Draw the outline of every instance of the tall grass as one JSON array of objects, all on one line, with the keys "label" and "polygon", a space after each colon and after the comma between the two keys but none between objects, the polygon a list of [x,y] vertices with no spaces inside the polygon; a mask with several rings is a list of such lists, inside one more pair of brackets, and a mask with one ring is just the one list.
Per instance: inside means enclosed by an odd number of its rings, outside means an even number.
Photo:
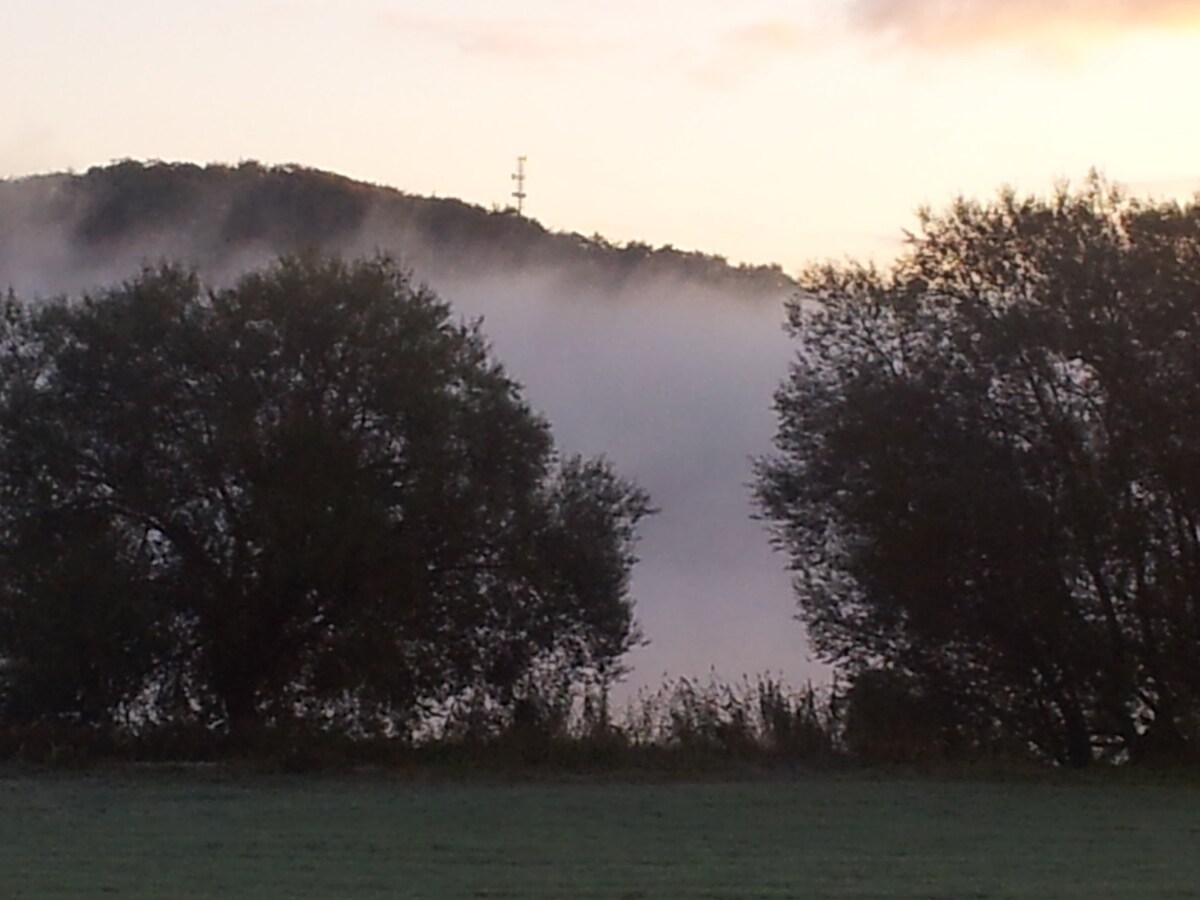
[{"label": "tall grass", "polygon": [[177,762],[226,761],[291,771],[362,765],[441,765],[474,768],[549,767],[592,770],[642,768],[691,770],[738,764],[770,765],[835,759],[843,752],[837,691],[807,685],[799,690],[770,675],[727,683],[712,675],[707,680],[676,678],[653,690],[643,690],[621,708],[614,709],[606,685],[577,686],[555,682],[529,683],[504,704],[484,696],[465,696],[430,718],[421,730],[405,736],[352,736],[295,721],[233,734],[198,725],[103,731],[53,724],[0,729],[0,758],[69,765],[109,760]]}]

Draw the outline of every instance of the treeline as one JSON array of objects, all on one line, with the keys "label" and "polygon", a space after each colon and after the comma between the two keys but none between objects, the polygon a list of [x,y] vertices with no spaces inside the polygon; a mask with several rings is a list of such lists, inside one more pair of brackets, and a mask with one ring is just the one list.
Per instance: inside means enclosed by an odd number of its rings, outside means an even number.
[{"label": "treeline", "polygon": [[[267,772],[345,771],[368,768],[431,774],[579,774],[666,777],[778,775],[793,772],[850,772],[864,767],[927,773],[1034,774],[1046,761],[1030,744],[1012,738],[969,747],[949,743],[930,726],[937,725],[904,697],[881,687],[871,679],[797,688],[769,675],[726,682],[711,674],[707,680],[680,678],[641,691],[618,707],[600,687],[559,684],[528,688],[514,703],[498,705],[467,696],[449,705],[419,731],[406,736],[356,733],[293,719],[275,721],[235,731],[191,721],[144,723],[137,728],[84,726],[64,719],[0,724],[0,762],[73,767],[113,764],[216,764]],[[1156,762],[1173,768],[1187,760],[1161,758]]]},{"label": "treeline", "polygon": [[320,771],[373,767],[430,772],[643,774],[657,777],[843,770],[865,765],[936,771],[950,765],[966,764],[987,772],[1031,770],[1039,760],[1025,748],[1009,745],[971,754],[952,754],[900,714],[880,714],[875,698],[836,685],[796,688],[769,676],[726,683],[713,675],[707,680],[678,679],[641,692],[617,709],[603,690],[561,684],[528,691],[514,704],[499,706],[468,697],[450,705],[421,731],[406,738],[348,733],[289,719],[235,732],[191,722],[157,723],[136,729],[83,727],[66,721],[0,725],[0,760],[40,765],[85,766],[109,763],[218,763],[269,771]]},{"label": "treeline", "polygon": [[[0,342],[0,708],[9,754],[38,756],[37,735],[73,734],[66,745],[166,756],[321,746],[354,759],[366,753],[679,760],[1034,760],[1066,766],[1195,762],[1200,746],[1200,206],[1135,201],[1095,176],[1079,190],[929,211],[892,269],[832,264],[803,272],[788,317],[799,351],[777,395],[776,453],[756,462],[754,496],[794,574],[799,610],[817,656],[834,666],[844,690],[790,692],[771,681],[732,687],[678,682],[616,719],[606,698],[639,634],[628,589],[639,522],[653,511],[649,496],[602,460],[564,459],[476,328],[455,323],[447,306],[385,258],[347,264],[302,254],[222,288],[205,288],[191,271],[167,265],[99,295],[34,304],[8,299]],[[103,214],[114,228],[147,228],[159,209],[176,210],[169,193]],[[538,227],[501,212],[498,228]]]},{"label": "treeline", "polygon": [[76,174],[56,174],[0,182],[0,279],[6,256],[17,266],[29,229],[39,229],[69,242],[65,263],[82,268],[99,265],[129,247],[141,248],[153,263],[161,259],[183,261],[208,273],[243,267],[248,256],[266,259],[317,251],[352,256],[387,250],[399,255],[403,265],[425,280],[499,272],[559,271],[578,286],[598,286],[613,294],[621,288],[675,282],[698,284],[733,298],[780,298],[794,286],[778,266],[733,265],[720,256],[631,242],[619,245],[597,235],[555,232],[511,209],[488,209],[451,198],[422,197],[299,166],[266,166],[250,161],[235,166],[126,161]]},{"label": "treeline", "polygon": [[814,268],[800,279],[806,298],[791,305],[790,328],[801,348],[778,397],[778,454],[759,464],[758,497],[795,572],[801,614],[816,651],[878,697],[871,717],[902,717],[931,742],[964,754],[1007,744],[1071,767],[1107,761],[1195,760],[1200,749],[1200,341],[1200,206],[1138,202],[1094,176],[1082,189],[1039,200],[1005,192],[992,205],[961,201],[939,215],[926,211],[906,253],[888,273],[860,266]]},{"label": "treeline", "polygon": [[456,322],[448,306],[385,258],[348,263],[320,258],[289,258],[228,288],[206,289],[193,272],[166,265],[98,294],[28,304],[9,296],[0,328],[0,758],[76,764],[104,761],[238,761],[281,768],[425,764],[710,770],[742,765],[913,760],[939,751],[914,742],[911,728],[874,732],[861,714],[863,689],[794,691],[771,679],[729,684],[676,681],[613,712],[609,694],[628,650],[641,640],[628,590],[638,523],[652,511],[649,496],[602,461],[559,457],[548,430],[492,355],[477,327]]}]

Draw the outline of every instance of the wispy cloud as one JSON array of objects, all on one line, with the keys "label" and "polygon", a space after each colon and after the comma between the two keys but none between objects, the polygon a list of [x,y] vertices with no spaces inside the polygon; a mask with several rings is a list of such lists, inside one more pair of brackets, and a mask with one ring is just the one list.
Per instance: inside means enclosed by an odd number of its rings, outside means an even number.
[{"label": "wispy cloud", "polygon": [[790,52],[811,46],[814,36],[809,28],[783,20],[770,20],[742,26],[734,29],[730,34],[730,42],[739,49],[745,52],[775,53],[780,52]]},{"label": "wispy cloud", "polygon": [[1029,53],[1046,62],[1071,62],[1140,31],[1176,32],[1200,29],[1200,0],[847,0],[841,15],[806,24],[784,19],[770,19],[731,28],[722,34],[707,57],[690,68],[696,82],[704,87],[734,87],[756,72],[784,60],[816,52],[834,43],[872,41],[896,48],[936,54],[977,51],[981,48],[1010,49]]},{"label": "wispy cloud", "polygon": [[756,71],[812,48],[817,35],[808,27],[784,20],[767,20],[734,27],[726,32],[718,43],[715,53],[693,69],[694,80],[705,87],[732,87]]},{"label": "wispy cloud", "polygon": [[449,44],[466,55],[485,56],[516,62],[544,62],[577,58],[611,49],[611,45],[603,41],[582,35],[567,26],[540,20],[513,18],[484,19],[452,16],[438,17],[414,15],[398,12],[380,13],[381,22],[390,28]]},{"label": "wispy cloud", "polygon": [[1012,45],[1048,49],[1054,46],[1069,50],[1111,42],[1133,31],[1190,29],[1200,25],[1200,0],[985,0],[851,0],[847,23],[851,33],[884,38],[898,45],[933,51],[968,49],[982,45]]}]

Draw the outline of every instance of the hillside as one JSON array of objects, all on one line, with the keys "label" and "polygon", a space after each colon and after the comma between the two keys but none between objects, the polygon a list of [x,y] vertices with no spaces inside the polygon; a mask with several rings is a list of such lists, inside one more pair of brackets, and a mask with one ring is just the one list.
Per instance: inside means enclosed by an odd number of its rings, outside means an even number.
[{"label": "hillside", "polygon": [[280,254],[313,250],[351,254],[388,251],[429,281],[477,275],[486,270],[558,270],[581,287],[632,288],[662,280],[701,283],[713,291],[741,297],[778,296],[792,285],[779,267],[732,266],[718,256],[635,243],[616,245],[599,236],[553,232],[511,210],[489,210],[454,199],[421,197],[320,171],[294,166],[267,167],[250,161],[236,166],[124,161],[78,174],[49,174],[0,182],[0,285],[33,290],[72,290],[80,286],[57,277],[64,269],[95,272],[95,280],[126,276],[131,267],[165,258],[183,260],[209,274],[235,272]]},{"label": "hillside", "polygon": [[789,575],[750,514],[751,458],[768,451],[776,423],[770,402],[794,352],[783,330],[783,303],[795,287],[778,268],[733,267],[718,257],[552,232],[533,220],[452,200],[418,197],[320,172],[292,167],[171,165],[125,162],[77,174],[54,174],[0,182],[0,295],[10,287],[23,299],[78,293],[129,279],[143,265],[172,259],[196,267],[207,283],[224,284],[284,253],[316,249],[351,256],[387,251],[468,319],[482,319],[484,334],[536,409],[548,418],[564,451],[607,456],[621,472],[639,481],[663,512],[647,523],[632,584],[641,625],[653,643],[633,652],[631,689],[659,682],[663,673],[704,678],[712,667],[730,676],[767,669],[801,683],[824,672],[806,662],[804,630],[790,623],[793,606]]}]

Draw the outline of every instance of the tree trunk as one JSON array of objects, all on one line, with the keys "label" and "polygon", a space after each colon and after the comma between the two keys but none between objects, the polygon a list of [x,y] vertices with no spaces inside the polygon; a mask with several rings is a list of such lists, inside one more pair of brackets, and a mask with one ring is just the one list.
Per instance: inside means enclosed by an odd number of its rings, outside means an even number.
[{"label": "tree trunk", "polygon": [[241,735],[253,730],[260,720],[255,696],[256,692],[251,685],[244,683],[226,687],[221,693],[225,710],[228,733],[232,736]]},{"label": "tree trunk", "polygon": [[1073,768],[1083,768],[1093,763],[1093,751],[1090,732],[1083,711],[1077,702],[1069,700],[1060,705],[1064,719],[1065,754],[1064,763]]}]

